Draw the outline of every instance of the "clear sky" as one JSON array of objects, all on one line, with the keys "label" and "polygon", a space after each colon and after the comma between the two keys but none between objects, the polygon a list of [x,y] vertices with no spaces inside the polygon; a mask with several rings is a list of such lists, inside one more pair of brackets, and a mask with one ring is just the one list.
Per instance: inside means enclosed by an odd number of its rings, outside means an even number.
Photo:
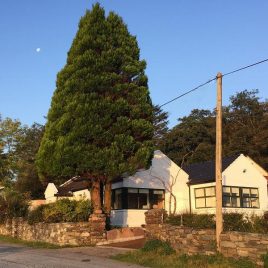
[{"label": "clear sky", "polygon": [[[224,0],[164,0],[101,0],[100,2],[107,12],[112,10],[122,16],[131,33],[137,36],[142,58],[147,61],[147,68],[146,72],[149,78],[149,85],[152,99],[155,104],[160,104],[207,80],[215,75],[219,70],[223,73],[268,57],[268,0],[262,0]],[[85,0],[1,0],[0,5],[0,110],[2,116],[20,119],[24,124],[31,124],[35,122],[44,123],[54,89],[57,72],[63,67],[66,61],[66,56],[78,27],[79,20],[95,1]],[[236,92],[245,89],[259,89],[261,99],[268,98],[268,63],[266,63],[225,78],[223,82],[224,97],[224,104],[228,103],[229,96]],[[194,108],[212,109],[215,105],[215,82],[163,108],[170,113],[170,126],[176,124],[178,118],[188,114]]]}]

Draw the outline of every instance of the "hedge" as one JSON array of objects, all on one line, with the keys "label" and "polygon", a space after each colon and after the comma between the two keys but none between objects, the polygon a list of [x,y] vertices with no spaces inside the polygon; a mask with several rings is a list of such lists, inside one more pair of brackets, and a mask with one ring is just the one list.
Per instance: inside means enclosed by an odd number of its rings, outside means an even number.
[{"label": "hedge", "polygon": [[53,203],[42,205],[29,212],[27,217],[29,225],[40,222],[50,223],[69,222],[79,222],[88,221],[89,216],[92,212],[92,208],[90,200],[84,200],[78,201],[66,199],[62,199]]},{"label": "hedge", "polygon": [[[243,214],[239,213],[223,213],[223,227],[224,231],[235,231],[257,233],[268,233],[268,220],[264,216],[250,215]],[[216,224],[215,223],[215,215],[211,214],[192,214],[186,213],[179,215],[172,215],[166,218],[165,222],[174,225],[180,225],[197,229],[214,229]]]}]

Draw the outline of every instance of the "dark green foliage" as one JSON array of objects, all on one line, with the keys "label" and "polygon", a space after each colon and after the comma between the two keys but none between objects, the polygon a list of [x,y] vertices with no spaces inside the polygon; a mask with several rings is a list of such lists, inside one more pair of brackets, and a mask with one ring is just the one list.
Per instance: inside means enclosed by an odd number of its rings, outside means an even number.
[{"label": "dark green foliage", "polygon": [[[268,145],[267,141],[268,137],[268,101],[261,102],[258,96],[258,90],[245,90],[230,97],[230,105],[223,108],[223,156],[231,156],[242,153],[248,155],[263,167],[268,169]],[[179,124],[172,128],[165,137],[161,149],[165,153],[174,161],[180,164],[186,154],[185,164],[204,161],[213,159],[215,154],[215,112],[207,110],[196,110],[192,111],[190,115],[179,119]]]},{"label": "dark green foliage", "polygon": [[23,193],[28,192],[32,199],[44,198],[44,193],[45,187],[41,182],[38,176],[37,171],[35,164],[35,159],[37,151],[38,151],[42,136],[43,137],[44,127],[36,123],[29,127],[23,127],[21,136],[20,140],[16,146],[15,150],[15,154],[17,159],[16,164],[16,172],[17,176],[15,184],[15,188],[19,191]]},{"label": "dark green foliage", "polygon": [[243,214],[235,213],[227,213],[223,215],[224,225],[224,231],[235,231],[248,232],[252,231],[252,224],[247,217],[246,219],[245,216]]},{"label": "dark green foliage", "polygon": [[267,253],[262,256],[262,257],[264,264],[264,268],[268,268],[268,253]]},{"label": "dark green foliage", "polygon": [[159,105],[154,105],[153,108],[153,118],[154,132],[153,141],[156,148],[156,149],[160,149],[164,141],[164,138],[168,131],[168,113],[162,110]]},{"label": "dark green foliage", "polygon": [[16,151],[16,147],[20,141],[22,133],[22,129],[20,121],[16,120],[13,120],[9,118],[2,119],[0,114],[0,175],[1,175],[0,179],[0,183],[6,186],[10,186],[16,177],[16,167],[17,157],[15,151]]},{"label": "dark green foliage", "polygon": [[34,209],[30,211],[29,211],[27,219],[29,224],[35,224],[33,223],[43,222],[43,214],[44,206],[46,205],[41,205],[39,206]]},{"label": "dark green foliage", "polygon": [[5,190],[0,196],[0,221],[3,222],[7,219],[11,219],[14,217],[24,217],[27,215],[29,204],[29,199],[27,195],[18,192],[10,189],[5,189]]},{"label": "dark green foliage", "polygon": [[147,241],[141,250],[144,252],[151,252],[153,251],[158,253],[162,255],[169,255],[175,253],[175,250],[171,247],[170,243],[161,241],[162,240],[155,239],[153,240],[151,240]]},{"label": "dark green foliage", "polygon": [[136,38],[129,33],[127,27],[119,16],[111,12],[106,18],[104,9],[97,3],[91,11],[87,11],[80,21],[78,31],[70,49],[65,67],[58,73],[56,87],[48,115],[44,134],[38,154],[37,163],[40,174],[44,177],[50,176],[55,177],[82,175],[91,178],[112,179],[125,173],[131,173],[140,168],[149,166],[153,153],[153,145],[152,141],[153,133],[153,111],[145,73],[146,62],[139,58],[139,50]]},{"label": "dark green foliage", "polygon": [[193,228],[198,229],[215,228],[215,215],[211,214],[196,214],[184,213],[186,214],[178,215],[173,215],[169,216],[166,220],[166,223],[168,223],[172,225],[180,225]]},{"label": "dark green foliage", "polygon": [[44,188],[39,179],[35,165],[35,157],[39,147],[44,128],[43,126],[36,123],[30,127],[21,125],[20,121],[7,118],[2,120],[0,117],[0,183],[7,187],[14,186],[15,189],[22,193],[29,193],[32,198],[39,198],[43,197]]},{"label": "dark green foliage", "polygon": [[[223,225],[224,231],[236,231],[240,232],[263,233],[268,233],[268,220],[264,216],[260,216],[254,215],[249,216],[239,213],[223,213]],[[215,215],[211,214],[194,214],[187,213],[180,215],[172,215],[166,218],[165,222],[172,225],[182,226],[189,227],[196,229],[214,229],[216,225],[215,224]]]},{"label": "dark green foliage", "polygon": [[88,221],[89,216],[92,212],[91,202],[87,200],[77,201],[67,199],[63,199],[51,204],[42,205],[33,210],[29,212],[28,216],[28,220],[29,224],[32,224],[40,222],[52,223],[65,222],[81,222]]}]

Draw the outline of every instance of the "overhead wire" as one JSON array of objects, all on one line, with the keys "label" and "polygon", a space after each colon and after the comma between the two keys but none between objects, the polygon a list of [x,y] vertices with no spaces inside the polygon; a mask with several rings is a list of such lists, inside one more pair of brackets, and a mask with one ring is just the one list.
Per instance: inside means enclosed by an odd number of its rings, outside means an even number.
[{"label": "overhead wire", "polygon": [[[197,86],[192,89],[191,89],[176,97],[166,102],[159,106],[160,108],[172,102],[173,102],[178,99],[185,96],[186,95],[190,94],[191,92],[195,91],[200,88],[212,82],[213,81],[217,80],[217,76],[215,77],[208,80],[208,81]],[[262,60],[246,66],[242,67],[226,73],[222,74],[222,77],[227,76],[232,74],[246,69],[264,63],[268,61],[268,57],[267,59]]]}]

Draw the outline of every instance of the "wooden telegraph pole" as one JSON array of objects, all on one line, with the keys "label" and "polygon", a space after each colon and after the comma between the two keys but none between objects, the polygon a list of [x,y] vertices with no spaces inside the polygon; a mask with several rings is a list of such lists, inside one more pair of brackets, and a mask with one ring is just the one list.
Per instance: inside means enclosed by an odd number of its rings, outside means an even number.
[{"label": "wooden telegraph pole", "polygon": [[222,203],[222,74],[218,72],[217,77],[217,97],[216,120],[216,159],[215,163],[216,163],[215,167],[216,183],[216,234],[217,250],[220,251],[220,235],[223,229]]}]

